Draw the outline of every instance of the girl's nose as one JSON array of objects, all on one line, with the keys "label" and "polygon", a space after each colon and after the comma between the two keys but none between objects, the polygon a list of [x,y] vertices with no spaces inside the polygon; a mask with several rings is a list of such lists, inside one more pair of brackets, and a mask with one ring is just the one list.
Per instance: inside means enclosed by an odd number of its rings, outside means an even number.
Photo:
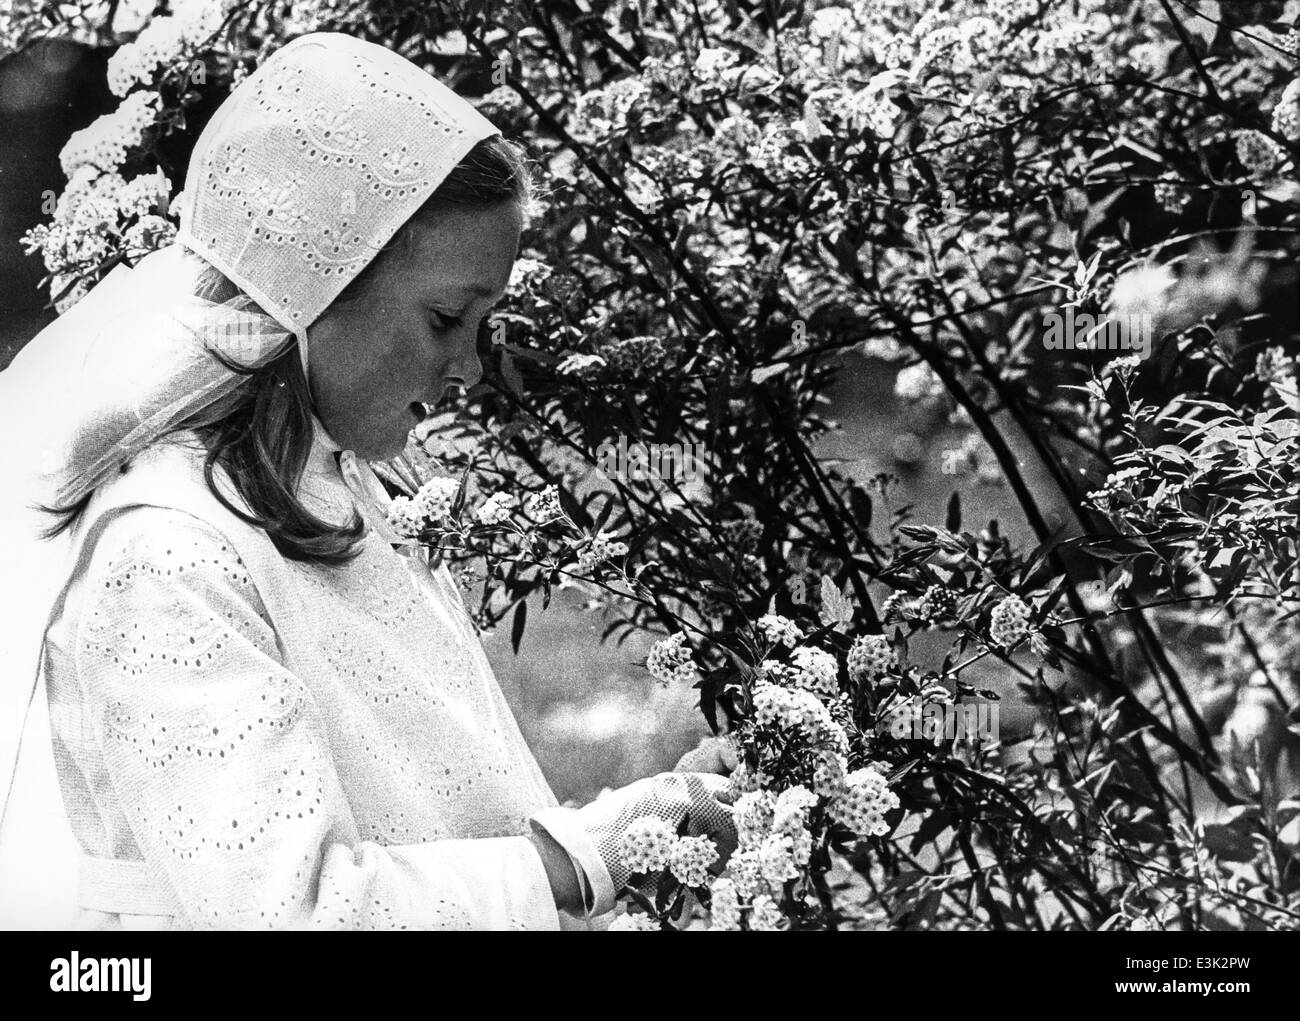
[{"label": "girl's nose", "polygon": [[449,381],[458,380],[468,389],[478,383],[484,373],[476,350],[471,346],[468,350],[462,350],[454,360],[449,364],[445,378]]}]

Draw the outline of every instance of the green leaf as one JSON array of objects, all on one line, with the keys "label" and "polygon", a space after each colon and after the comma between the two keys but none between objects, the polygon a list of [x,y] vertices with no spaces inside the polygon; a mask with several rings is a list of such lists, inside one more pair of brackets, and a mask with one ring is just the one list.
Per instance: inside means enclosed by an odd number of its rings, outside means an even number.
[{"label": "green leaf", "polygon": [[751,374],[752,381],[756,384],[760,384],[766,380],[775,376],[783,372],[789,368],[789,363],[785,362],[779,362],[772,365],[762,367],[754,369]]},{"label": "green leaf", "polygon": [[502,350],[500,356],[500,372],[503,380],[512,394],[517,397],[524,395],[524,386],[522,376],[515,364],[513,356],[507,350]]},{"label": "green leaf", "polygon": [[869,494],[854,484],[849,491],[849,503],[859,526],[864,532],[870,528],[873,512],[873,502]]},{"label": "green leaf", "polygon": [[962,514],[960,496],[959,492],[954,491],[951,495],[947,505],[945,524],[949,531],[956,532],[960,530]]},{"label": "green leaf", "polygon": [[570,519],[582,528],[589,528],[591,521],[590,515],[567,488],[557,485],[557,493],[561,508]]},{"label": "green leaf", "polygon": [[819,616],[823,624],[835,627],[837,630],[851,622],[853,617],[853,605],[851,600],[842,592],[829,575],[823,575],[820,586],[821,600]]},{"label": "green leaf", "polygon": [[511,636],[511,643],[514,654],[518,655],[521,642],[525,630],[528,606],[526,598],[517,604],[512,621]]},{"label": "green leaf", "polygon": [[605,501],[592,526],[593,533],[597,533],[601,531],[609,521],[615,508],[615,501],[612,497],[608,497]]}]

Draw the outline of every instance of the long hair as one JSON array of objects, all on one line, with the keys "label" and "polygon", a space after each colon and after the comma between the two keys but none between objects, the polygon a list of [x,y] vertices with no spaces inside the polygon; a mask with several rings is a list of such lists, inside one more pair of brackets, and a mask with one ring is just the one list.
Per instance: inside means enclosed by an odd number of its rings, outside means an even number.
[{"label": "long hair", "polygon": [[[167,433],[194,431],[207,449],[203,474],[208,487],[229,511],[265,531],[279,552],[288,559],[338,565],[356,556],[365,525],[357,515],[347,525],[333,525],[312,514],[295,495],[310,453],[313,433],[311,396],[297,344],[290,344],[280,355],[253,370],[217,355],[230,371],[246,376],[229,395],[175,424]],[[385,247],[412,244],[415,224],[448,207],[488,208],[511,199],[530,211],[535,200],[535,184],[523,149],[498,135],[478,142]],[[196,293],[209,300],[221,302],[242,297],[237,285],[209,265],[200,273]],[[67,507],[44,508],[57,519],[45,534],[53,537],[73,525],[89,503],[90,495]],[[335,298],[336,303],[351,301],[371,284],[382,252]],[[217,465],[224,470],[252,514],[232,505],[214,481]]]}]

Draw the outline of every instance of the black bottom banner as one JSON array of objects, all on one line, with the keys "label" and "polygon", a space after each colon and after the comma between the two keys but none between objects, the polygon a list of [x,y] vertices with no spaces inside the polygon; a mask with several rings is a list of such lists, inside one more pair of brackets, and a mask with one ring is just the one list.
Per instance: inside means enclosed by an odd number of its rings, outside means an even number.
[{"label": "black bottom banner", "polygon": [[487,946],[470,937],[429,939],[414,933],[349,937],[125,932],[0,935],[0,978],[21,1003],[45,999],[96,1009],[114,1002],[133,1010],[200,1005],[214,1009],[257,1004],[256,1008],[407,1004],[416,996],[432,1010],[456,1004],[462,996],[498,1010],[514,997],[538,1005],[542,996],[625,1002],[630,995],[655,997],[657,983],[666,997],[701,997],[700,982],[731,1009],[751,996],[767,996],[777,975],[789,993],[791,979],[838,998],[851,988],[919,992],[928,1008],[952,997],[953,1007],[968,1007],[981,996],[1000,1004],[1033,1002],[1074,1007],[1138,999],[1149,1010],[1155,1001],[1176,1009],[1197,999],[1226,1010],[1284,996],[1293,981],[1300,943],[1287,937],[1250,933],[1181,934],[1114,933],[1091,935],[866,933],[855,939],[823,940],[707,940],[698,947],[642,941],[632,948],[623,938]]}]

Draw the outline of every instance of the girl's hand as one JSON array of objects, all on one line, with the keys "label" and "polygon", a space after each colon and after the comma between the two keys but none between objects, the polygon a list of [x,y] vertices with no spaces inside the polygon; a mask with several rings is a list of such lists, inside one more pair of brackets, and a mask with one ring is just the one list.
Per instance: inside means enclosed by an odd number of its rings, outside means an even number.
[{"label": "girl's hand", "polygon": [[732,741],[728,736],[704,737],[695,748],[684,754],[673,768],[673,772],[691,772],[716,774],[726,776],[735,770],[738,764],[738,758]]},{"label": "girl's hand", "polygon": [[591,838],[608,871],[615,890],[621,890],[628,880],[630,871],[623,860],[622,837],[629,825],[641,817],[652,816],[662,820],[674,831],[684,820],[688,821],[688,835],[709,836],[717,846],[724,862],[736,846],[737,838],[731,807],[735,794],[729,782],[713,774],[694,772],[672,772],[646,778],[604,795],[576,811],[579,822]]}]

